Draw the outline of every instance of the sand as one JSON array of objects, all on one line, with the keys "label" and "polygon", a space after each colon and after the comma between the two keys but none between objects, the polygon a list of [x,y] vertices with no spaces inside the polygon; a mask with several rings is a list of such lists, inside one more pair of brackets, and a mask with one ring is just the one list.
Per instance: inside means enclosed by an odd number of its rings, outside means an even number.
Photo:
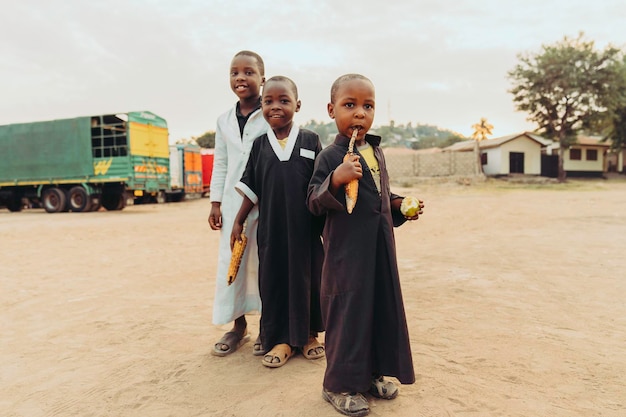
[{"label": "sand", "polygon": [[[395,187],[396,192],[418,196],[427,204],[422,219],[396,229],[399,262],[417,382],[403,387],[394,401],[370,400],[371,416],[626,416],[626,210],[626,180],[571,181],[565,185],[518,185],[495,181],[465,185],[450,183]],[[280,369],[266,369],[252,353],[252,341],[227,358],[212,357],[210,349],[228,327],[211,325],[218,234],[208,227],[209,202],[207,198],[179,203],[133,206],[119,212],[49,214],[35,209],[13,214],[0,209],[0,416],[75,416],[156,417],[215,416],[340,416],[320,397],[325,360],[309,361],[298,355]],[[258,316],[248,316],[252,340],[258,332]]]}]

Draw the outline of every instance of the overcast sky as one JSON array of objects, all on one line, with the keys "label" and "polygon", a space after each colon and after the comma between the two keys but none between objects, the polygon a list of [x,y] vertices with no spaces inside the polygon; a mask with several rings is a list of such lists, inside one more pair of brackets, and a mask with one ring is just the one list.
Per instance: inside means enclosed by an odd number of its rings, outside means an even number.
[{"label": "overcast sky", "polygon": [[328,123],[326,107],[332,82],[343,73],[356,72],[366,75],[375,83],[377,103],[375,125],[417,123],[431,124],[470,136],[471,126],[485,116],[494,127],[494,137],[533,129],[525,114],[515,112],[507,72],[516,66],[518,53],[539,52],[542,44],[553,44],[565,36],[576,37],[581,30],[602,49],[609,43],[626,50],[626,3],[622,0],[529,0],[512,2],[504,0],[401,0],[397,1],[293,0],[289,1],[153,0],[33,0],[3,1],[0,13],[0,125],[6,124],[142,110],[149,110],[168,120],[171,142],[214,130],[217,117],[237,102],[229,86],[228,73],[231,57],[242,48],[256,51],[264,58],[267,77],[280,74],[292,78],[298,86],[303,106],[295,121],[301,124],[313,119]]}]

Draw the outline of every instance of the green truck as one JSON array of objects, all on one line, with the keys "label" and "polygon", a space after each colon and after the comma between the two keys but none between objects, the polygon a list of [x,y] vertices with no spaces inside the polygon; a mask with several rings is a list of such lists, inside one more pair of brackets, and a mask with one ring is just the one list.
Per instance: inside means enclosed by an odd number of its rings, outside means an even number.
[{"label": "green truck", "polygon": [[0,126],[0,206],[12,211],[19,211],[25,207],[42,207],[49,213],[72,211],[77,212],[95,211],[102,207],[108,210],[122,210],[128,201],[148,199],[164,202],[166,194],[170,189],[168,129],[164,119],[148,111],[143,111],[6,125]]}]

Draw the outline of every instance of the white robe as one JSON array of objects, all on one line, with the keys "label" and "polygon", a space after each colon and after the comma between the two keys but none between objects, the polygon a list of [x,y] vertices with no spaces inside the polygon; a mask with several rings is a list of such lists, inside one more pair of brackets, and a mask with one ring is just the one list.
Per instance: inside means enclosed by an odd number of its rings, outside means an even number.
[{"label": "white robe", "polygon": [[233,224],[243,198],[234,188],[243,174],[254,139],[268,131],[268,125],[260,110],[255,111],[249,118],[245,126],[242,141],[234,105],[230,110],[220,116],[217,121],[213,170],[210,187],[210,202],[221,202],[222,221],[216,278],[216,288],[213,309],[213,323],[217,325],[226,324],[245,314],[261,312],[261,305],[258,281],[258,250],[257,243],[258,207],[254,207],[248,216],[245,234],[249,238],[236,279],[232,285],[227,285],[227,275],[231,256],[230,237]]}]

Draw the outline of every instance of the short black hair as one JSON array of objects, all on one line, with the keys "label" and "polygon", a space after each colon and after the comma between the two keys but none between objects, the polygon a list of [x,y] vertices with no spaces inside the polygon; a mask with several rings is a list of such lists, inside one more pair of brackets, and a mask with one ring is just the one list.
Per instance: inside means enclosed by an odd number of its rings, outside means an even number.
[{"label": "short black hair", "polygon": [[295,99],[298,100],[298,92],[297,87],[294,81],[289,78],[285,76],[277,75],[279,76],[273,76],[265,81],[265,85],[264,88],[266,87],[268,83],[273,82],[286,82],[290,85],[293,92],[295,96]]},{"label": "short black hair", "polygon": [[265,71],[264,62],[260,55],[252,51],[246,50],[242,50],[235,54],[233,58],[240,56],[248,56],[256,59],[260,74],[263,78],[265,75]]},{"label": "short black hair", "polygon": [[345,74],[336,79],[332,85],[331,89],[330,98],[331,103],[335,103],[335,97],[338,89],[340,85],[348,81],[355,80],[361,80],[366,81],[373,85],[370,79],[360,74],[351,73],[349,74]]}]

